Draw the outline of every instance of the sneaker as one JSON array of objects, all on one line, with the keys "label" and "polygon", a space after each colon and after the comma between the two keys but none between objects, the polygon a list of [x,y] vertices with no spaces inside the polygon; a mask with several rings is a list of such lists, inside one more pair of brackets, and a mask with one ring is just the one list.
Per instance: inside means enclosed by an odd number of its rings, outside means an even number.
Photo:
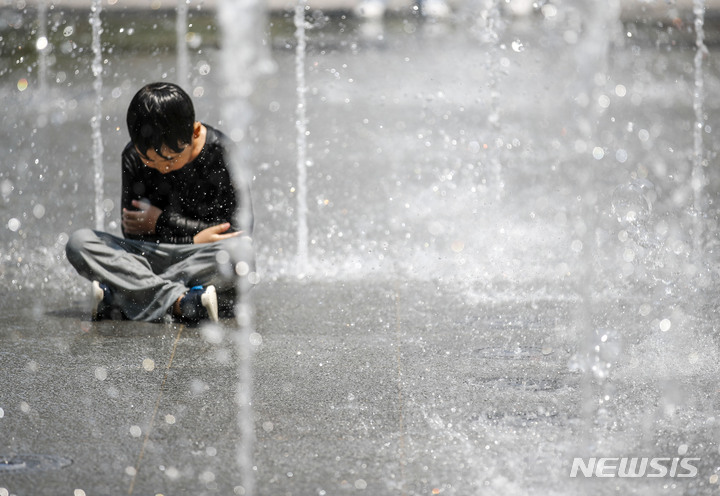
[{"label": "sneaker", "polygon": [[92,297],[93,299],[92,312],[91,316],[93,321],[98,321],[107,317],[111,309],[111,294],[109,288],[105,285],[96,280],[92,282]]},{"label": "sneaker", "polygon": [[197,323],[201,320],[205,319],[209,319],[214,322],[218,322],[218,302],[216,290],[214,286],[210,285],[205,288],[202,286],[196,286],[190,289],[180,301],[180,305],[181,319],[189,323]]}]

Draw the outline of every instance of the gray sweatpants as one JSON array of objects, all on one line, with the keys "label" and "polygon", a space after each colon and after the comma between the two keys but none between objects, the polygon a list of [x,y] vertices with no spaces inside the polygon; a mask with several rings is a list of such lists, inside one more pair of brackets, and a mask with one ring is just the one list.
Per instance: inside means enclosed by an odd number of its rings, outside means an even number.
[{"label": "gray sweatpants", "polygon": [[66,246],[67,259],[81,275],[89,280],[97,280],[109,287],[115,305],[131,320],[152,321],[161,320],[180,296],[196,285],[215,285],[221,305],[232,306],[235,284],[234,270],[238,244],[242,242],[239,237],[208,244],[164,244],[126,239],[103,232],[86,229],[80,229],[72,234]]}]

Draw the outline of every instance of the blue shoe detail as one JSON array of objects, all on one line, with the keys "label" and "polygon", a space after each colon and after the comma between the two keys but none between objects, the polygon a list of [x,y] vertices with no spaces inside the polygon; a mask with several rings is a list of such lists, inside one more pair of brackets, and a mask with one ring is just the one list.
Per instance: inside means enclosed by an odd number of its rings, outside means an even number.
[{"label": "blue shoe detail", "polygon": [[197,323],[201,320],[205,319],[209,319],[214,322],[218,322],[218,309],[217,294],[214,286],[211,285],[206,288],[202,286],[195,286],[190,289],[180,301],[181,319],[188,323]]}]

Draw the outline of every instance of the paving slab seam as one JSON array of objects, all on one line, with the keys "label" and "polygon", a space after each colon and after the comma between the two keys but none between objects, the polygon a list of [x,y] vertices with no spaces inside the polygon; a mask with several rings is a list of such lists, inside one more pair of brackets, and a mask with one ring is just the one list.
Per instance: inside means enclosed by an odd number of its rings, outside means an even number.
[{"label": "paving slab seam", "polygon": [[167,381],[169,371],[172,365],[176,351],[178,343],[184,329],[185,325],[180,325],[179,329],[176,336],[166,368],[165,372],[158,391],[155,404],[139,455],[134,468],[134,472],[128,489],[128,495],[132,495],[133,493],[136,481],[145,452],[148,441],[153,428],[155,419],[158,411],[163,392],[164,387]]}]

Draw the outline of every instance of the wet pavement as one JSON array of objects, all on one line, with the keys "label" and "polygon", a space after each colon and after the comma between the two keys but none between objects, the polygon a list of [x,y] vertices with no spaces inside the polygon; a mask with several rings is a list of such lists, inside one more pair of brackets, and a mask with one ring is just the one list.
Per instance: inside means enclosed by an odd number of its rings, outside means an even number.
[{"label": "wet pavement", "polygon": [[[581,373],[568,367],[576,348],[575,302],[523,301],[476,305],[458,304],[459,295],[433,282],[384,281],[272,282],[256,287],[258,345],[253,359],[255,444],[253,466],[257,494],[587,494],[662,494],[713,494],[712,478],[718,459],[712,413],[717,387],[704,370],[687,371],[683,382],[693,384],[685,399],[693,408],[679,408],[668,418],[651,410],[672,408],[662,392],[667,377],[617,377],[612,383],[611,415],[585,418],[582,400],[588,393]],[[36,315],[24,308],[4,309],[2,318],[3,450],[10,464],[27,463],[26,467],[0,468],[0,485],[12,494],[169,494],[243,494],[236,452],[240,439],[235,398],[238,382],[232,320],[218,327],[190,328],[175,325],[122,322],[87,323],[80,306]],[[702,476],[691,479],[647,479],[571,479],[569,475],[573,456],[643,456],[676,456],[679,448],[700,459]],[[44,463],[33,466],[33,457],[46,457]]]},{"label": "wet pavement", "polygon": [[[291,19],[274,17],[270,50],[277,71],[264,77],[252,98],[257,114],[249,131],[260,280],[251,293],[255,307],[252,340],[253,480],[256,494],[498,495],[715,494],[718,490],[717,373],[717,170],[707,167],[708,189],[700,224],[692,211],[694,47],[685,34],[628,24],[584,74],[576,71],[609,34],[585,44],[574,14],[554,18],[506,19],[494,34],[463,17],[451,25],[398,18],[380,26],[315,15],[307,53],[309,257],[306,274],[297,274],[297,197],[294,41]],[[4,101],[0,138],[13,151],[0,176],[0,273],[4,284],[0,314],[0,495],[243,494],[247,485],[237,453],[244,444],[236,398],[240,381],[236,322],[190,328],[170,323],[88,322],[87,286],[64,260],[64,244],[73,228],[92,226],[94,207],[90,126],[94,97],[82,21],[57,11],[49,37],[56,50],[48,63],[43,94],[37,60],[4,57],[0,83],[15,98]],[[117,233],[118,156],[126,138],[122,119],[128,100],[141,83],[175,76],[174,31],[170,16],[152,26],[129,14],[108,19],[103,91],[106,229]],[[189,83],[201,120],[222,128],[222,103],[215,33],[197,13]],[[698,472],[687,477],[570,477],[575,457],[687,460]],[[719,68],[712,45],[705,61],[705,153],[712,164],[717,154]],[[137,48],[135,40],[157,40],[153,51]],[[698,225],[704,252],[692,251]]]}]

